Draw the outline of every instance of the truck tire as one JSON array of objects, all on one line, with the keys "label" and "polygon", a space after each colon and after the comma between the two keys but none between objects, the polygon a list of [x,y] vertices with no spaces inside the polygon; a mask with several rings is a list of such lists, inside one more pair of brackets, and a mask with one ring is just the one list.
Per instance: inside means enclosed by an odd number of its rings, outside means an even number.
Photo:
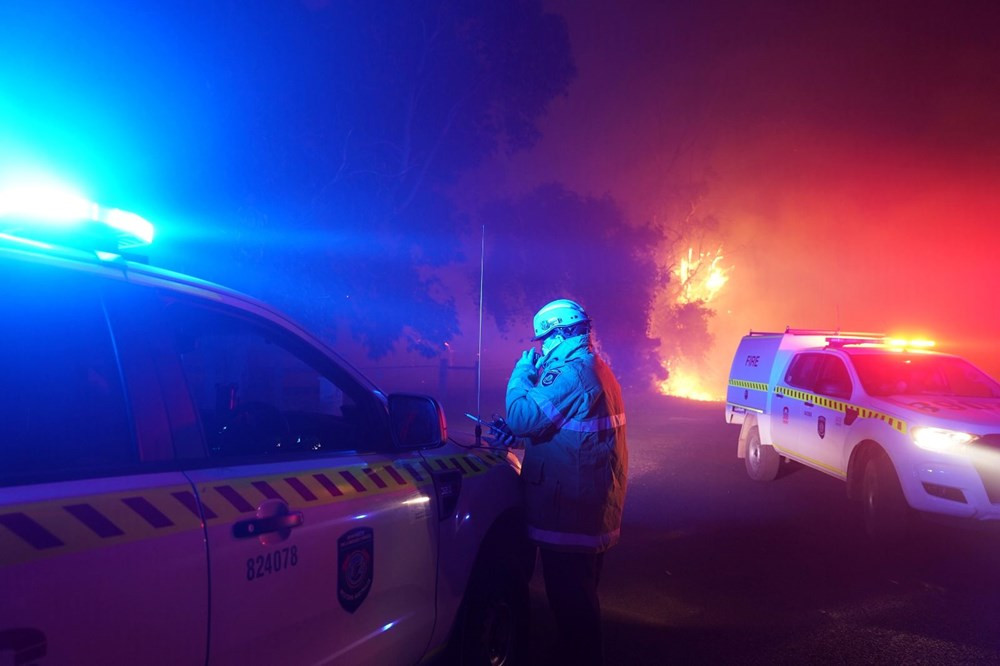
[{"label": "truck tire", "polygon": [[862,484],[862,509],[865,532],[873,542],[889,545],[898,542],[906,535],[909,511],[897,474],[887,454],[879,448],[866,462]]},{"label": "truck tire", "polygon": [[761,443],[758,428],[755,426],[750,429],[747,440],[745,462],[747,472],[751,479],[758,481],[772,481],[777,477],[781,458],[773,446],[766,446]]},{"label": "truck tire", "polygon": [[516,666],[524,663],[529,631],[528,616],[530,604],[527,579],[511,559],[492,557],[483,561],[474,573],[467,593],[465,606],[459,629],[455,662],[463,666]]}]

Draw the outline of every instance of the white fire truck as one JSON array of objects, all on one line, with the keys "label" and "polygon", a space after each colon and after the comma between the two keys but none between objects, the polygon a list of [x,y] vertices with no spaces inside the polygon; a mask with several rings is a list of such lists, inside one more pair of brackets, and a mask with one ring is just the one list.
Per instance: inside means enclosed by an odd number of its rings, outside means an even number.
[{"label": "white fire truck", "polygon": [[878,539],[896,539],[903,535],[912,509],[933,516],[979,521],[1000,521],[1000,384],[962,358],[929,350],[932,343],[890,339],[882,334],[790,329],[780,332],[752,332],[741,339],[732,364],[727,394],[726,420],[741,425],[737,451],[752,479],[769,482],[779,476],[782,460],[791,460],[846,481],[848,497],[862,501],[866,532]]},{"label": "white fire truck", "polygon": [[442,409],[428,396],[382,393],[315,337],[261,302],[213,284],[127,260],[124,256],[151,241],[154,227],[138,216],[62,195],[31,196],[0,190],[0,601],[0,664],[417,664],[452,650],[457,662],[475,664],[514,663],[526,641],[527,578],[534,554],[527,544],[518,491],[519,461],[506,451],[460,446],[447,437]]}]

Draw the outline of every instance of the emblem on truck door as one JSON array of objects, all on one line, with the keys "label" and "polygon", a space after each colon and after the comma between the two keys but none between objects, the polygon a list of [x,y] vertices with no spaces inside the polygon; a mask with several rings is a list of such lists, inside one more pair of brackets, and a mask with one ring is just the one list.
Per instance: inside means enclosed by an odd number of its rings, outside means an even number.
[{"label": "emblem on truck door", "polygon": [[371,588],[373,577],[373,529],[362,527],[347,532],[338,539],[338,599],[342,607],[352,614],[363,603]]},{"label": "emblem on truck door", "polygon": [[825,416],[819,416],[817,422],[817,429],[819,437],[822,439],[825,437],[826,429],[826,421]]}]

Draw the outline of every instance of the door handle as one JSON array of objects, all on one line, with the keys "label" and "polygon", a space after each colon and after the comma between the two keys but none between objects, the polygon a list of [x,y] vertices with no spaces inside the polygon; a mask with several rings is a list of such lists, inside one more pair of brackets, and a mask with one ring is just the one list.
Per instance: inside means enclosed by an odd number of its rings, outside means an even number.
[{"label": "door handle", "polygon": [[237,522],[233,526],[233,536],[238,539],[259,537],[265,534],[287,530],[300,526],[304,521],[304,516],[302,512],[285,513],[261,518],[255,518]]}]

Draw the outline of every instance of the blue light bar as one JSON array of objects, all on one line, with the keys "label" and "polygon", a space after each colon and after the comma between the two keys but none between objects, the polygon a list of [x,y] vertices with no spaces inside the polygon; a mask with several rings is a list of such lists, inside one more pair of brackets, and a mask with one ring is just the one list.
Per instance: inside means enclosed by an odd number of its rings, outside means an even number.
[{"label": "blue light bar", "polygon": [[102,207],[88,200],[77,192],[54,183],[44,181],[0,188],[0,233],[6,238],[14,237],[27,242],[67,246],[96,251],[121,251],[151,244],[154,236],[154,227],[150,222],[136,214],[118,209]]},{"label": "blue light bar", "polygon": [[[153,224],[136,214],[118,209],[99,209],[99,220],[120,232],[118,245],[120,249],[151,244],[154,236]],[[127,245],[123,244],[130,238],[134,239],[133,243]]]},{"label": "blue light bar", "polygon": [[18,218],[48,224],[70,224],[86,219],[92,219],[96,213],[96,206],[77,192],[63,187],[46,183],[38,183],[5,188],[0,191],[0,218]]}]

